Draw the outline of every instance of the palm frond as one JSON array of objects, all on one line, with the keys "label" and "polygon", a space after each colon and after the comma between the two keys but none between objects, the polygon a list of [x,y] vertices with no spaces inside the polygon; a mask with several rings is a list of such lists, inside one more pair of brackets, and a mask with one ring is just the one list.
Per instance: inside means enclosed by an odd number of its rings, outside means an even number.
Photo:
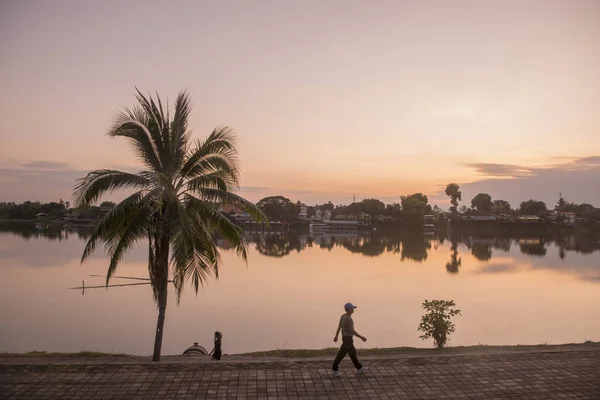
[{"label": "palm frond", "polygon": [[220,170],[203,174],[184,182],[183,188],[184,190],[180,193],[197,192],[203,188],[208,188],[217,189],[225,191],[233,191],[237,189],[237,182],[227,173]]},{"label": "palm frond", "polygon": [[93,203],[103,195],[114,191],[121,188],[138,189],[149,189],[151,186],[151,181],[146,177],[141,174],[130,173],[116,170],[103,169],[93,171],[89,173],[84,177],[79,179],[74,189],[73,199],[76,206]]},{"label": "palm frond", "polygon": [[163,168],[160,158],[159,150],[157,147],[152,134],[147,127],[149,121],[147,116],[143,110],[139,107],[134,107],[131,109],[125,108],[125,110],[118,113],[112,126],[108,133],[109,137],[124,137],[130,140],[139,158],[149,167],[160,172]]},{"label": "palm frond", "polygon": [[137,243],[141,239],[147,237],[147,227],[152,210],[143,202],[139,202],[136,207],[126,218],[121,226],[122,231],[115,235],[109,244],[107,250],[110,256],[110,262],[106,278],[106,284],[108,285],[110,279],[127,250]]},{"label": "palm frond", "polygon": [[189,153],[180,173],[181,177],[191,177],[199,175],[203,173],[207,170],[211,171],[221,169],[231,171],[236,178],[239,173],[238,159],[238,154],[235,147],[236,137],[234,130],[228,127],[224,127],[215,129],[204,142],[197,141],[195,146]]},{"label": "palm frond", "polygon": [[183,91],[178,94],[175,105],[175,111],[171,125],[172,145],[173,153],[173,158],[176,162],[175,166],[178,171],[182,167],[185,160],[186,151],[188,146],[190,134],[188,131],[188,118],[192,107],[190,97],[186,91]]},{"label": "palm frond", "polygon": [[220,256],[216,245],[212,237],[212,233],[208,227],[197,217],[189,213],[185,207],[179,202],[172,205],[171,214],[169,218],[169,227],[168,231],[171,238],[172,248],[172,261],[174,265],[174,275],[176,280],[181,284],[177,286],[178,300],[183,287],[182,282],[190,278],[197,293],[200,284],[218,267]]},{"label": "palm frond", "polygon": [[165,122],[164,117],[164,111],[157,106],[154,100],[150,95],[147,97],[142,94],[136,86],[137,93],[136,97],[141,107],[145,113],[148,119],[146,125],[154,143],[157,149],[157,152],[163,166],[165,165],[166,149],[166,139],[168,139],[168,135],[165,135],[165,129],[168,129],[168,123]]},{"label": "palm frond", "polygon": [[85,246],[81,259],[82,264],[95,250],[98,243],[103,240],[108,240],[112,237],[117,234],[119,226],[122,224],[122,221],[126,220],[136,209],[144,198],[142,192],[136,192],[119,203],[108,213],[104,217],[94,229]]},{"label": "palm frond", "polygon": [[235,247],[237,254],[245,261],[247,261],[247,255],[248,243],[245,237],[243,229],[232,222],[216,208],[190,195],[185,195],[185,203],[188,213],[195,216],[203,221],[208,225],[210,230],[215,232],[220,235]]},{"label": "palm frond", "polygon": [[207,188],[200,188],[197,192],[200,196],[201,200],[226,205],[233,205],[241,208],[249,214],[255,221],[268,223],[268,219],[261,209],[249,201],[234,193],[217,189]]}]

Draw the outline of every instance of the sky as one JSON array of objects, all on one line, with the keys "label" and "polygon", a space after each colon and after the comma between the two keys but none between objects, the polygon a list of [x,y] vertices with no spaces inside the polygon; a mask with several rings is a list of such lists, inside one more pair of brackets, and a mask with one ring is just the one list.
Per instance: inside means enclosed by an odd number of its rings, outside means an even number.
[{"label": "sky", "polygon": [[116,1],[88,2],[61,0],[30,1],[0,0],[0,201],[69,199],[76,179],[94,168],[138,169],[126,142],[105,136],[117,111],[134,104],[134,87],[172,99],[183,89],[190,91],[195,105],[189,121],[195,138],[205,138],[215,126],[228,125],[238,132],[242,174],[240,193],[252,201],[278,193],[309,204],[331,201],[340,204],[371,197],[398,203],[400,196],[422,191],[435,204],[450,206],[442,190],[453,181],[463,187],[463,205],[480,191],[515,205],[530,198],[555,204],[560,192],[569,201],[600,204],[600,1],[507,0],[497,1],[264,1]]}]

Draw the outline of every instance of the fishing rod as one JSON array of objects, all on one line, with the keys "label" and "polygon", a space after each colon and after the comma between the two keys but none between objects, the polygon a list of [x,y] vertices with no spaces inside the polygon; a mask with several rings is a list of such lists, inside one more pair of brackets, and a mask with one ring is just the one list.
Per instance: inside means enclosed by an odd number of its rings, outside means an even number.
[{"label": "fishing rod", "polygon": [[[82,289],[82,295],[84,295],[86,289],[103,288],[132,286],[147,285],[151,284],[150,278],[130,277],[117,276],[113,276],[113,278],[123,279],[138,280],[142,280],[147,282],[127,283],[121,284],[99,285],[89,286],[85,286],[85,283],[82,279],[82,286],[78,287],[68,288],[70,290]],[[95,277],[105,277],[102,275],[89,275]],[[168,280],[167,283],[172,283],[174,280]]]},{"label": "fishing rod", "polygon": [[[147,281],[151,280],[149,278],[133,277],[116,276],[112,276],[112,278],[124,279],[137,280],[145,280]],[[96,275],[92,274],[88,276],[95,277],[105,277],[105,275]]]}]

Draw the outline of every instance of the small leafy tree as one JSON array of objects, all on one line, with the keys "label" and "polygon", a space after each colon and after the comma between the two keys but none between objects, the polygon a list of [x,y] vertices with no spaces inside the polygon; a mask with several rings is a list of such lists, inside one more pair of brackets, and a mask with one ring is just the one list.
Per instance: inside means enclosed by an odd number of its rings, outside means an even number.
[{"label": "small leafy tree", "polygon": [[419,339],[425,340],[430,338],[434,338],[434,345],[438,348],[443,348],[448,340],[448,336],[455,331],[455,326],[451,319],[455,315],[461,315],[460,310],[453,309],[456,305],[454,301],[436,300],[429,301],[425,300],[421,307],[428,312],[423,315],[418,330],[424,333]]},{"label": "small leafy tree", "polygon": [[455,183],[450,183],[452,184],[448,184],[446,190],[445,189],[445,194],[451,198],[451,203],[452,205],[451,210],[453,214],[456,214],[457,209],[458,205],[458,201],[462,200],[461,196],[462,196],[459,185]]}]

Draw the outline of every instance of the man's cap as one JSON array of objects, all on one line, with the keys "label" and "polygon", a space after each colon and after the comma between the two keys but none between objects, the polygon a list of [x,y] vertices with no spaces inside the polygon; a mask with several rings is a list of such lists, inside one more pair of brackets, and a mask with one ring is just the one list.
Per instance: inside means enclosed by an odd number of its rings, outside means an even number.
[{"label": "man's cap", "polygon": [[350,309],[354,309],[358,307],[356,306],[351,303],[347,303],[344,305],[344,309],[346,310]]}]

